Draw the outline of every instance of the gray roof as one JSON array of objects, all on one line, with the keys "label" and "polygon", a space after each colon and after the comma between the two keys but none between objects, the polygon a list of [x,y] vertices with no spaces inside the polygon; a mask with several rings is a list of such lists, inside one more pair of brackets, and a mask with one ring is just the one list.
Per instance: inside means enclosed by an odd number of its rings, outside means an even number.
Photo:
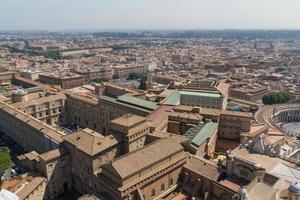
[{"label": "gray roof", "polygon": [[115,103],[117,104],[125,107],[130,108],[141,111],[145,113],[149,113],[149,114],[154,110],[151,110],[137,106],[137,105],[127,103],[127,102],[118,101],[118,99],[114,98],[104,95],[100,95],[99,99],[105,101],[112,102],[110,103]]},{"label": "gray roof", "polygon": [[158,106],[155,102],[145,100],[132,96],[128,94],[127,94],[120,96],[117,98],[118,100],[119,101],[134,105],[136,105],[136,106],[150,110],[154,110],[159,107]]},{"label": "gray roof", "polygon": [[191,136],[191,143],[192,145],[196,145],[198,147],[209,138],[213,137],[213,136],[217,131],[218,127],[218,123],[212,122],[211,122],[206,123],[206,124],[195,127],[192,128],[188,130],[185,134],[187,137]]}]

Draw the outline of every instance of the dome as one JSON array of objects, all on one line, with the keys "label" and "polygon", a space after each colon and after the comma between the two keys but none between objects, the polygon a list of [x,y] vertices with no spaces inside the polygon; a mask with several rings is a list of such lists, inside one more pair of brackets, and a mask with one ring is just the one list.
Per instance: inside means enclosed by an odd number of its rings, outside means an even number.
[{"label": "dome", "polygon": [[296,183],[291,184],[288,189],[290,192],[295,193],[300,193],[300,183],[296,182]]},{"label": "dome", "polygon": [[242,199],[246,199],[244,198],[248,197],[248,194],[246,189],[244,188],[246,187],[240,187],[240,188],[237,193],[238,193],[238,194]]},{"label": "dome", "polygon": [[233,160],[234,156],[232,154],[231,150],[227,150],[226,152],[226,156],[228,160]]},{"label": "dome", "polygon": [[20,95],[21,96],[26,94],[26,92],[24,90],[20,89],[16,90],[15,93],[16,95]]}]

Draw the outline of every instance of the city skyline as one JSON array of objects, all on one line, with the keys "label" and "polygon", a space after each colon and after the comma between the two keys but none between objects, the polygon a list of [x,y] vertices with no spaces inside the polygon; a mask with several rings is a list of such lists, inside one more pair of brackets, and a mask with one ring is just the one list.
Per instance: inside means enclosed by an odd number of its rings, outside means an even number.
[{"label": "city skyline", "polygon": [[53,0],[45,0],[42,2],[31,0],[25,2],[18,0],[13,0],[9,1],[4,1],[0,9],[0,31],[21,30],[48,30],[52,31],[75,30],[97,30],[101,31],[112,30],[204,30],[241,29],[300,29],[299,21],[300,15],[298,11],[300,7],[300,2],[296,0],[280,1],[282,0],[267,0],[262,2],[258,0],[246,1],[241,2],[236,0],[219,1],[191,0],[187,2],[182,0],[151,1],[139,0],[130,0],[123,2],[115,0],[107,1],[98,1],[94,0],[82,1],[77,0],[73,1],[67,0],[63,1]]}]

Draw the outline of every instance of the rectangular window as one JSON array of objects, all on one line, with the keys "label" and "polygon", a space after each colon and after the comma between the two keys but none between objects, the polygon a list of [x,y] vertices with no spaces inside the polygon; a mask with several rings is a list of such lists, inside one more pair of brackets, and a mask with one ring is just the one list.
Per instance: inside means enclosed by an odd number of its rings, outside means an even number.
[{"label": "rectangular window", "polygon": [[49,170],[53,170],[53,164],[49,164],[48,166]]},{"label": "rectangular window", "polygon": [[155,195],[155,189],[152,189],[151,193],[151,197],[154,197]]},{"label": "rectangular window", "polygon": [[173,178],[170,178],[169,181],[169,187],[173,185]]}]

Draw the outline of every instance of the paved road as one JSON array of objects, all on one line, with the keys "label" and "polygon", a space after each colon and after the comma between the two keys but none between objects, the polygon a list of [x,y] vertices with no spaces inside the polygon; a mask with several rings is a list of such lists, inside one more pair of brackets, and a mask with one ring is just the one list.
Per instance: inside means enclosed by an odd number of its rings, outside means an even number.
[{"label": "paved road", "polygon": [[5,147],[9,148],[11,157],[12,158],[12,162],[10,168],[5,171],[4,176],[6,180],[8,180],[12,178],[11,173],[12,167],[16,166],[15,165],[16,159],[17,161],[17,156],[25,153],[24,149],[12,140],[6,135],[4,133],[0,132],[0,147]]},{"label": "paved road", "polygon": [[[287,103],[283,104],[278,104],[266,106],[262,106],[255,114],[255,118],[258,123],[263,123],[286,134],[288,134],[287,128],[286,130],[280,129],[282,128],[277,127],[270,122],[270,118],[272,115],[274,111],[274,109],[278,110],[283,109],[295,109],[295,108],[299,109],[299,102],[298,104],[294,103]],[[298,129],[299,125],[298,127],[292,127],[292,129]],[[289,125],[285,126],[288,127],[288,126]],[[297,130],[296,132],[298,132]]]}]

